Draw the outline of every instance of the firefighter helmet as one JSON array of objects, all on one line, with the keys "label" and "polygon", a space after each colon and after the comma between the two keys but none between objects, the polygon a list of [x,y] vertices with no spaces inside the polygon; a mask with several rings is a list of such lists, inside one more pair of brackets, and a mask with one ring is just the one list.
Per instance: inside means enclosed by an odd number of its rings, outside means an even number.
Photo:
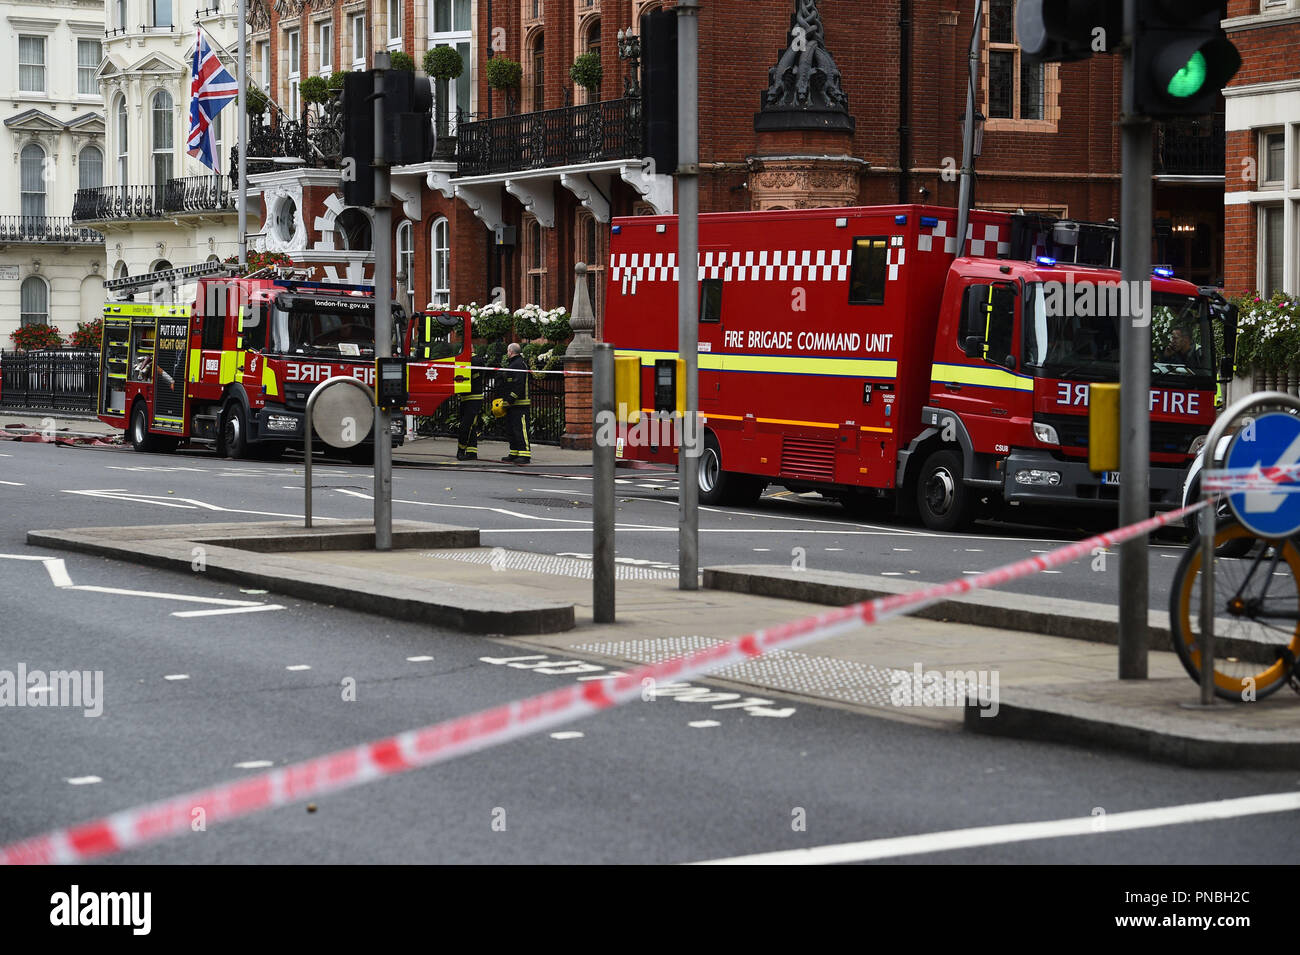
[{"label": "firefighter helmet", "polygon": [[507,409],[507,404],[504,398],[496,398],[492,403],[491,409],[493,417],[498,418],[506,417]]}]

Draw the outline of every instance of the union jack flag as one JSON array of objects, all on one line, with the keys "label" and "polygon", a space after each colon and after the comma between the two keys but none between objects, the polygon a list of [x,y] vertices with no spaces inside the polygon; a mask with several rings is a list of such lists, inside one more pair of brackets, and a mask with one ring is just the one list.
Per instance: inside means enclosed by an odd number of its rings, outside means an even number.
[{"label": "union jack flag", "polygon": [[214,119],[238,94],[238,83],[223,66],[198,28],[193,58],[190,112],[190,125],[187,143],[188,153],[219,174],[219,162],[212,125]]}]

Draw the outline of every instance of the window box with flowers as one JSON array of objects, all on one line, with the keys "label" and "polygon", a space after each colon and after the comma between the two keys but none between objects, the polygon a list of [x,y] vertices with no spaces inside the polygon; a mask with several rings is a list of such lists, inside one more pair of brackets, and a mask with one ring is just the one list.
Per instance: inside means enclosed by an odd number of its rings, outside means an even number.
[{"label": "window box with flowers", "polygon": [[10,337],[16,349],[22,351],[28,351],[58,348],[64,343],[57,327],[43,324],[30,324],[21,327],[11,333]]},{"label": "window box with flowers", "polygon": [[1257,293],[1251,293],[1234,300],[1239,310],[1235,357],[1237,375],[1250,375],[1254,390],[1280,390],[1296,394],[1300,389],[1300,299],[1285,292],[1276,292],[1270,298],[1264,299]]}]

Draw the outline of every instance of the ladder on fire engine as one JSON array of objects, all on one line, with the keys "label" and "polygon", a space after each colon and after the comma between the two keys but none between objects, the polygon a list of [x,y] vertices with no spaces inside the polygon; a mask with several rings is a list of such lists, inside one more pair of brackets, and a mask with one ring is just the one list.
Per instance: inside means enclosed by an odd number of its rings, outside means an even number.
[{"label": "ladder on fire engine", "polygon": [[168,298],[179,284],[202,277],[232,272],[232,266],[219,262],[208,262],[197,265],[160,270],[135,276],[130,276],[104,281],[104,289],[123,297],[131,297],[146,289],[153,291],[155,298],[160,298],[164,292]]}]

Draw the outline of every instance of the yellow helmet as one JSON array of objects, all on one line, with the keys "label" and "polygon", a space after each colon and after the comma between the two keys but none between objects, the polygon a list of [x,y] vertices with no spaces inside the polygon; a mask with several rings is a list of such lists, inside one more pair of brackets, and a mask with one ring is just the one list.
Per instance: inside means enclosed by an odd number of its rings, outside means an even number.
[{"label": "yellow helmet", "polygon": [[504,398],[495,398],[490,409],[494,418],[504,418],[507,412],[507,404]]}]

